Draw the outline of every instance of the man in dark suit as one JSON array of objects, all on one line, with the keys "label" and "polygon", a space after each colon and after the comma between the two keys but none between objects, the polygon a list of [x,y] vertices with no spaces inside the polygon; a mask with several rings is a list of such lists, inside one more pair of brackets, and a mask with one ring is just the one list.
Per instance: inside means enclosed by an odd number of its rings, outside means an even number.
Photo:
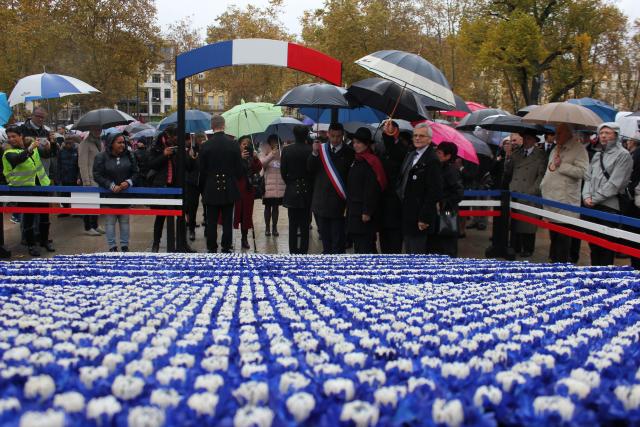
[{"label": "man in dark suit", "polygon": [[199,155],[200,163],[200,185],[203,196],[203,202],[206,206],[206,224],[207,248],[210,253],[215,253],[217,249],[217,231],[218,217],[222,217],[223,232],[221,240],[222,252],[227,253],[231,252],[232,240],[232,231],[233,209],[235,201],[240,198],[240,193],[236,182],[243,174],[241,153],[238,145],[224,133],[225,127],[225,119],[219,115],[214,115],[211,120],[211,126],[214,132],[211,138],[203,144]]},{"label": "man in dark suit", "polygon": [[289,250],[291,254],[304,254],[308,253],[309,239],[310,211],[312,184],[312,177],[307,167],[307,161],[313,149],[307,143],[309,131],[307,127],[302,125],[296,125],[293,130],[296,143],[286,146],[282,151],[280,173],[286,185],[283,204],[288,209],[289,229]]},{"label": "man in dark suit", "polygon": [[390,184],[382,193],[381,199],[380,226],[380,251],[385,254],[402,253],[402,231],[400,222],[398,220],[402,214],[402,203],[396,192],[395,183],[398,181],[402,166],[408,150],[408,146],[400,136],[400,130],[398,124],[392,121],[383,134],[383,145],[377,147],[379,156]]},{"label": "man in dark suit", "polygon": [[437,202],[441,199],[443,186],[442,169],[432,143],[432,131],[428,123],[420,123],[414,128],[413,143],[415,150],[409,152],[402,165],[396,189],[399,197],[402,201],[402,228],[405,253],[426,253],[428,235],[436,233],[435,227],[437,216]]},{"label": "man in dark suit", "polygon": [[[316,141],[313,145],[313,151],[308,160],[308,167],[314,178],[314,186],[312,204],[312,210],[315,215],[321,233],[323,248],[323,254],[339,254],[345,252],[345,223],[346,201],[344,193],[339,193],[332,181],[321,158],[322,143]],[[329,128],[328,156],[343,185],[343,190],[346,190],[346,183],[349,170],[354,160],[355,154],[354,149],[344,143],[344,129],[341,123],[332,123]]]}]

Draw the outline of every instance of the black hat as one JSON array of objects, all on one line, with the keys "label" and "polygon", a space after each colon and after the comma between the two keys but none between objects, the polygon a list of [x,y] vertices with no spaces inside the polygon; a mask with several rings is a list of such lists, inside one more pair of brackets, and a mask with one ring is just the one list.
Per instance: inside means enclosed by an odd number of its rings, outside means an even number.
[{"label": "black hat", "polygon": [[368,145],[372,143],[372,136],[371,132],[368,128],[364,127],[359,127],[353,135],[353,139],[356,139]]}]

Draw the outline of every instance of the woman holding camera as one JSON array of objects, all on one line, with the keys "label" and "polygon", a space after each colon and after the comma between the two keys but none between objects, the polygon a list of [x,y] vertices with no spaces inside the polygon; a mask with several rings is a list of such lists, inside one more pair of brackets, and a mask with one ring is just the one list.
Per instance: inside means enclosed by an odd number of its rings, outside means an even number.
[{"label": "woman holding camera", "polygon": [[234,228],[241,228],[242,237],[241,244],[243,249],[249,249],[248,236],[248,230],[253,228],[252,216],[256,190],[253,184],[253,177],[261,171],[262,165],[253,147],[252,141],[250,136],[241,136],[238,141],[240,148],[244,173],[237,183],[241,195],[240,199],[235,202],[234,215]]},{"label": "woman holding camera", "polygon": [[[177,145],[176,147],[177,137],[175,126],[169,126],[158,136],[155,142],[148,152],[147,161],[148,172],[146,177],[148,185],[152,187],[177,187],[177,178],[176,174],[177,168],[176,155]],[[152,252],[159,252],[159,248],[166,216],[156,216],[154,224],[152,249]]]}]

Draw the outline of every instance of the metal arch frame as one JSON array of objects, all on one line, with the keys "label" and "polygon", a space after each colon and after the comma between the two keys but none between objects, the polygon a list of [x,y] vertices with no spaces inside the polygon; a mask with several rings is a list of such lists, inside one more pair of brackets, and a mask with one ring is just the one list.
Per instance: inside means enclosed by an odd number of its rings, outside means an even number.
[{"label": "metal arch frame", "polygon": [[167,218],[167,251],[185,252],[187,248],[185,215],[186,197],[186,153],[185,149],[186,111],[185,100],[186,96],[185,83],[186,78],[208,70],[237,65],[269,65],[289,68],[313,75],[336,85],[342,85],[342,66],[341,62],[318,51],[291,42],[267,39],[237,39],[214,43],[178,55],[175,59],[175,76],[177,83],[178,143],[176,173],[178,180],[178,185],[182,187],[183,213],[178,219],[174,237],[173,218]]}]

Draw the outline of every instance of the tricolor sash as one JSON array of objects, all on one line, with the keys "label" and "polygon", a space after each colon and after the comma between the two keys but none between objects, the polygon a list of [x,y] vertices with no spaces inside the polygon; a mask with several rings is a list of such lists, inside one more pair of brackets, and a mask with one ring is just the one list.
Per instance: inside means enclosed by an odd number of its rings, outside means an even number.
[{"label": "tricolor sash", "polygon": [[345,186],[340,175],[333,162],[331,158],[330,153],[329,143],[323,143],[320,150],[319,155],[326,173],[335,190],[342,199],[346,201],[346,195]]}]

